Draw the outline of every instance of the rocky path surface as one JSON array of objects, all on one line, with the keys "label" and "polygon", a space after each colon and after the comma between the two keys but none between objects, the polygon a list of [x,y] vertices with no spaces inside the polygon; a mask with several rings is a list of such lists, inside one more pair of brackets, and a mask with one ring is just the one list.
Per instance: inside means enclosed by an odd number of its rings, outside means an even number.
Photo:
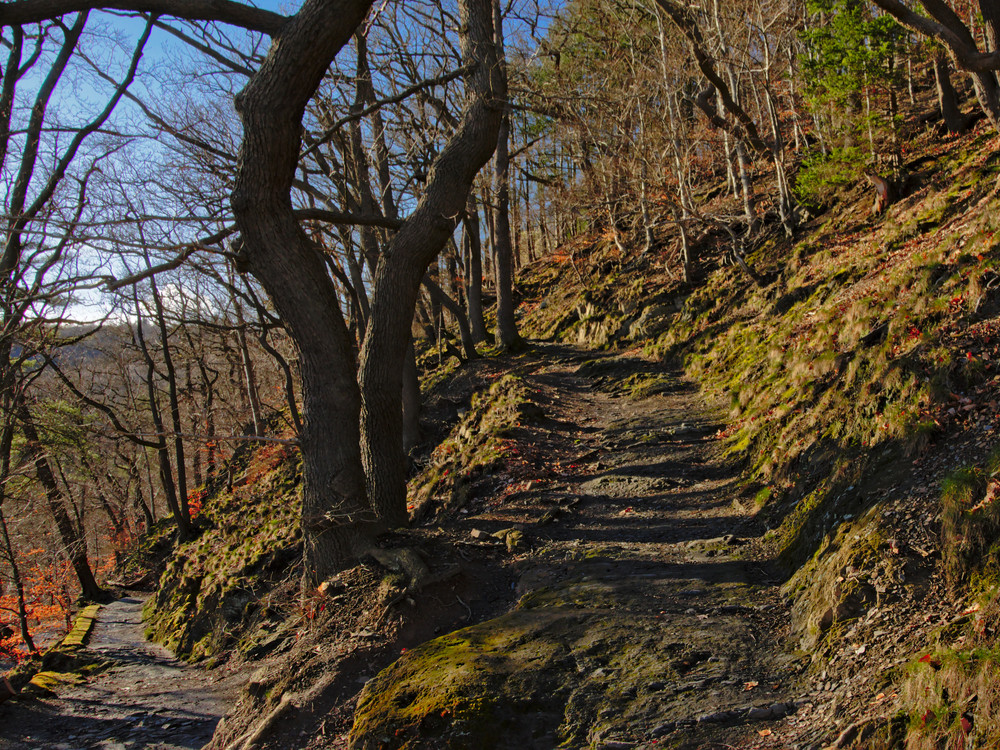
[{"label": "rocky path surface", "polygon": [[571,737],[572,746],[607,748],[692,748],[814,747],[801,739],[801,724],[808,723],[811,705],[802,675],[806,662],[786,649],[788,613],[779,591],[783,577],[758,544],[765,531],[753,518],[751,497],[738,486],[739,467],[720,451],[721,415],[694,384],[638,356],[594,354],[548,344],[540,353],[547,364],[525,375],[545,413],[526,441],[546,469],[533,487],[492,508],[469,514],[467,524],[490,531],[520,521],[535,541],[535,551],[520,562],[518,589],[524,609],[578,623],[553,638],[573,658],[550,669],[567,671],[561,678],[541,677],[538,685],[558,684],[566,706],[554,743]]},{"label": "rocky path surface", "polygon": [[143,599],[127,596],[102,608],[86,648],[96,661],[105,660],[113,664],[84,684],[63,689],[57,697],[0,704],[0,750],[192,750],[205,745],[244,680],[236,672],[206,671],[180,662],[165,649],[144,640],[141,614]]}]

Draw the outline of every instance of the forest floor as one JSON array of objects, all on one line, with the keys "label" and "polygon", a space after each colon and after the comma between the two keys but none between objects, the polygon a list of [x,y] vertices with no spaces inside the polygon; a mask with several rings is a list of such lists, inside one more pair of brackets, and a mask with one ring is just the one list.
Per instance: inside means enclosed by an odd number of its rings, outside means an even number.
[{"label": "forest floor", "polygon": [[222,668],[209,672],[176,660],[165,648],[146,642],[141,617],[144,599],[129,596],[102,607],[83,656],[108,665],[87,682],[57,690],[59,695],[0,704],[0,748],[6,750],[122,750],[145,747],[151,750],[193,750],[207,743],[221,717],[228,710],[246,679],[245,675]]}]

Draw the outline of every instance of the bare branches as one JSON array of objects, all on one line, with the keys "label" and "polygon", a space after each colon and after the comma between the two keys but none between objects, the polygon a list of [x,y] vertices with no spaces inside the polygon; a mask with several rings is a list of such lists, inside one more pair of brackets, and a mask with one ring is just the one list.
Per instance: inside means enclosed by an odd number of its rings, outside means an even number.
[{"label": "bare branches", "polygon": [[874,0],[875,4],[892,15],[901,23],[919,33],[937,39],[946,45],[953,54],[961,66],[967,70],[983,72],[1000,70],[1000,51],[982,53],[977,49],[971,35],[955,13],[939,0],[920,0],[932,17],[925,16],[910,10],[901,0]]},{"label": "bare branches", "polygon": [[[24,208],[25,194],[34,171],[34,160],[37,153],[37,141],[33,146],[33,150],[28,161],[23,161],[15,190],[16,198],[12,206],[13,220],[9,229],[8,239],[0,265],[0,273],[9,274],[17,262],[20,251],[20,233],[29,221],[39,213],[55,192],[85,139],[100,128],[108,119],[134,78],[144,49],[152,29],[152,21],[148,21],[134,51],[127,73],[110,98],[105,107],[91,122],[78,130],[64,151],[45,184],[29,207]],[[77,41],[68,38],[60,54],[70,55]],[[64,67],[53,70],[54,78],[51,83],[53,89]],[[44,110],[44,105],[37,119],[37,128],[40,129]],[[78,39],[85,16],[81,15],[78,21],[79,30],[76,35]],[[53,92],[51,88],[45,92],[45,104]]]},{"label": "bare branches", "polygon": [[[725,124],[739,136],[758,154],[768,154],[771,150],[760,136],[755,123],[746,110],[737,103],[730,88],[716,70],[713,59],[708,53],[700,28],[691,10],[671,0],[657,0],[658,5],[671,19],[687,40],[698,67],[718,93],[725,110],[737,120],[733,125]],[[707,106],[699,96],[699,107],[708,114],[714,125],[721,126],[718,122],[722,118],[713,119]]]},{"label": "bare branches", "polygon": [[340,128],[353,121],[361,119],[390,104],[397,103],[425,89],[450,82],[471,72],[474,66],[466,65],[459,68],[419,82],[405,88],[396,94],[378,101],[358,111],[346,115],[335,122],[311,145],[302,153],[303,158],[330,141]]},{"label": "bare branches", "polygon": [[203,21],[217,21],[276,36],[288,19],[276,13],[229,0],[134,0],[114,2],[94,2],[90,0],[18,0],[0,5],[0,26],[14,26],[40,22],[68,14],[97,9],[115,10],[171,16],[188,20]]}]

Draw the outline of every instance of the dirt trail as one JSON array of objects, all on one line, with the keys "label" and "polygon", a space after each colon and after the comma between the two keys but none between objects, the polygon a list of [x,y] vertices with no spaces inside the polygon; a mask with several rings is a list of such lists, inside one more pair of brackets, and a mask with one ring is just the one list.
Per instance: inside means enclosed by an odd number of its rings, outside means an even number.
[{"label": "dirt trail", "polygon": [[[535,551],[519,563],[517,590],[543,618],[561,612],[582,624],[558,638],[573,660],[549,669],[566,671],[558,681],[567,698],[559,736],[592,747],[783,747],[781,738],[802,733],[792,727],[807,722],[812,705],[801,677],[805,663],[784,651],[788,614],[778,590],[782,578],[772,562],[758,551],[763,528],[753,519],[748,498],[737,487],[738,467],[719,453],[721,416],[691,382],[639,357],[597,354],[560,346],[542,344],[536,352],[545,364],[522,372],[546,414],[518,442],[529,447],[539,481],[493,508],[470,511],[465,524],[491,532],[519,523],[534,540]],[[575,638],[589,642],[598,629],[602,643],[581,650]],[[627,653],[637,645],[647,658],[638,661]],[[550,673],[539,683],[552,685]]]},{"label": "dirt trail", "polygon": [[222,715],[227,711],[246,676],[220,670],[210,672],[179,662],[165,649],[144,640],[141,618],[143,599],[128,596],[102,608],[86,649],[98,660],[107,660],[115,664],[81,685],[61,690],[58,697],[0,704],[0,748],[14,750],[124,750],[143,747],[152,750],[193,750],[207,743]]}]

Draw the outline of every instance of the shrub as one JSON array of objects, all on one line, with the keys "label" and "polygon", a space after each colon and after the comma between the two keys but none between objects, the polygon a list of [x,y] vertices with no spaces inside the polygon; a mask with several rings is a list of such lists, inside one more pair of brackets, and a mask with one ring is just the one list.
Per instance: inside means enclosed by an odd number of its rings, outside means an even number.
[{"label": "shrub", "polygon": [[821,207],[831,202],[839,189],[857,182],[863,170],[864,158],[860,150],[856,147],[834,148],[828,155],[816,154],[805,159],[797,176],[794,191],[796,196],[801,203],[815,207]]}]

